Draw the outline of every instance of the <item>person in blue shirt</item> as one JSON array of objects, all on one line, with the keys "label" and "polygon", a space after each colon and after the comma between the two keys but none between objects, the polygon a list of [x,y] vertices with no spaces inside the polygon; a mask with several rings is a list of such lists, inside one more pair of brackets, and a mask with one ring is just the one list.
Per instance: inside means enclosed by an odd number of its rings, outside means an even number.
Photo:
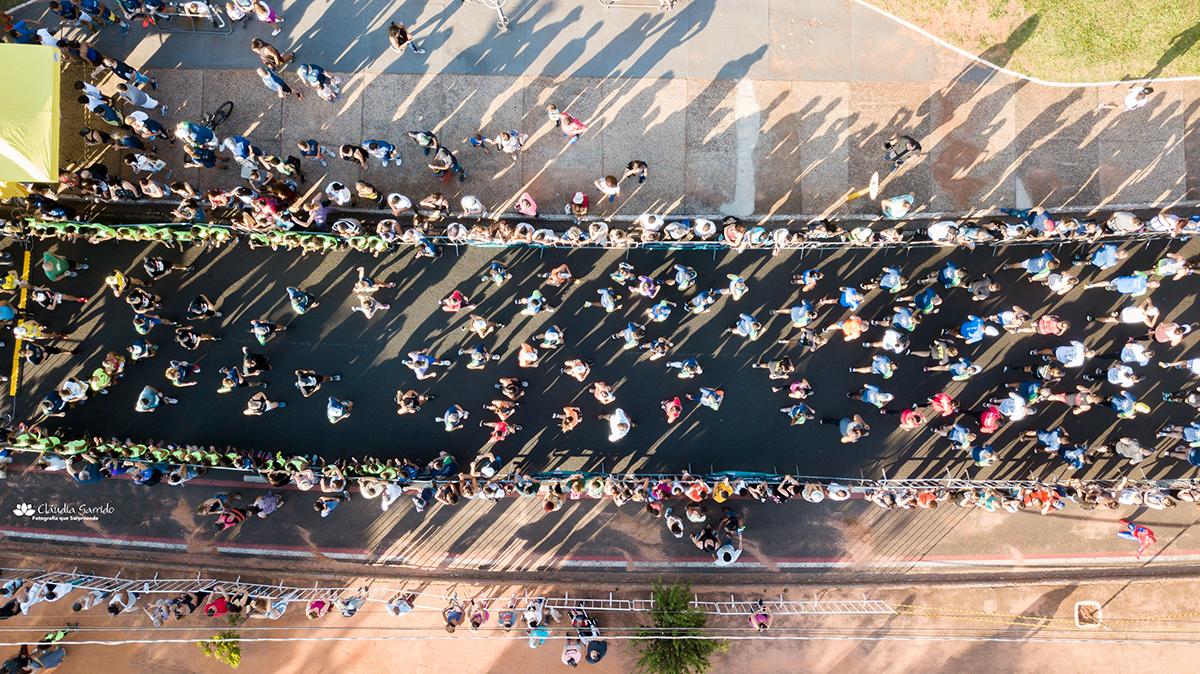
[{"label": "person in blue shirt", "polygon": [[176,125],[175,133],[176,137],[188,144],[215,150],[218,146],[218,141],[213,131],[207,127],[197,124],[189,122],[181,122]]},{"label": "person in blue shirt", "polygon": [[38,22],[30,20],[22,20],[14,24],[8,35],[16,44],[33,44],[39,42],[37,31],[42,26]]},{"label": "person in blue shirt", "polygon": [[862,294],[852,287],[848,286],[840,288],[841,294],[839,301],[841,305],[848,308],[853,311],[856,311],[864,299]]},{"label": "person in blue shirt", "polygon": [[814,289],[816,285],[823,277],[823,273],[816,269],[810,269],[798,274],[793,275],[792,280],[792,285],[801,285],[802,292],[808,292]]},{"label": "person in blue shirt", "polygon": [[68,0],[64,0],[58,1],[52,0],[49,4],[49,9],[66,21],[70,22],[74,26],[79,26],[82,24],[86,24],[91,33],[95,34],[98,30],[91,20],[91,16],[79,12],[75,5]]},{"label": "person in blue shirt", "polygon": [[907,287],[909,280],[901,274],[899,269],[888,267],[884,267],[879,277],[870,283],[865,283],[860,286],[862,290],[867,291],[872,290],[877,288],[885,290],[892,294],[896,294],[903,291]]},{"label": "person in blue shirt", "polygon": [[79,0],[79,7],[85,13],[97,19],[105,26],[118,22],[122,30],[122,35],[127,35],[129,26],[102,3],[97,0]]},{"label": "person in blue shirt", "polygon": [[923,314],[937,313],[942,302],[942,298],[936,293],[932,286],[913,296],[901,297],[897,298],[897,302],[908,302]]},{"label": "person in blue shirt", "polygon": [[1047,249],[1043,249],[1041,255],[1015,263],[1004,265],[1003,269],[1018,269],[1023,268],[1031,275],[1034,280],[1040,280],[1049,275],[1049,273],[1059,265],[1059,260]]},{"label": "person in blue shirt", "polygon": [[243,164],[248,163],[253,164],[257,158],[263,156],[263,151],[252,144],[250,140],[244,137],[238,136],[232,136],[227,138],[223,142],[223,147],[229,151],[236,160]]},{"label": "person in blue shirt", "polygon": [[303,99],[302,92],[294,90],[288,85],[275,73],[268,70],[264,67],[260,67],[256,71],[267,88],[276,92],[279,98],[286,98],[294,93],[299,101]]},{"label": "person in blue shirt", "polygon": [[388,166],[390,160],[395,160],[395,166],[401,166],[399,151],[395,146],[386,142],[378,140],[368,140],[363,143],[362,147],[367,150],[370,154],[380,160],[384,167]]},{"label": "person in blue shirt", "polygon": [[1115,245],[1110,243],[1102,246],[1093,253],[1090,259],[1090,264],[1102,270],[1110,268],[1116,265],[1119,260],[1128,258],[1128,252],[1120,249]]},{"label": "person in blue shirt", "polygon": [[1158,288],[1161,283],[1157,280],[1151,280],[1144,272],[1136,272],[1131,275],[1118,277],[1106,282],[1097,282],[1086,285],[1083,289],[1102,288],[1135,297],[1145,294],[1151,289]]}]

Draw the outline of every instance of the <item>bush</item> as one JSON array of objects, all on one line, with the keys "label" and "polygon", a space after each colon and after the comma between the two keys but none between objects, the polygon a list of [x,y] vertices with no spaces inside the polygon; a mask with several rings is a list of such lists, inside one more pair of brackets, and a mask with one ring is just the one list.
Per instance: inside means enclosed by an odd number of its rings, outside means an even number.
[{"label": "bush", "polygon": [[[725,652],[728,646],[724,641],[702,638],[707,622],[707,615],[689,606],[692,596],[690,581],[682,582],[678,579],[668,587],[660,579],[655,581],[652,594],[654,606],[649,614],[654,626],[640,628],[636,634],[637,638],[631,643],[641,651],[636,670],[650,674],[700,674],[711,668],[710,657],[714,652]],[[664,638],[660,637],[690,637],[686,638]]]},{"label": "bush", "polygon": [[232,630],[225,630],[215,635],[212,640],[197,642],[204,655],[215,658],[219,661],[226,664],[235,669],[240,665],[241,650],[239,633]]}]

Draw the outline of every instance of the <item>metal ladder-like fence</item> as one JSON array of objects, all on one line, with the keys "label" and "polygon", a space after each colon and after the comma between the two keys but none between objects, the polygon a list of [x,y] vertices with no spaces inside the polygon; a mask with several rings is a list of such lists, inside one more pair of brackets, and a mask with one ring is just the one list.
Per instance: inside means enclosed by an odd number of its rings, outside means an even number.
[{"label": "metal ladder-like fence", "polygon": [[[368,580],[363,585],[348,587],[299,587],[280,584],[243,583],[239,577],[232,581],[216,580],[198,575],[192,578],[124,578],[120,574],[110,577],[79,573],[78,569],[68,572],[37,569],[0,568],[0,584],[11,585],[21,582],[29,584],[66,585],[80,591],[106,593],[113,595],[128,592],[159,598],[168,598],[191,592],[246,592],[250,598],[307,605],[316,600],[331,601],[340,597],[362,596],[367,602],[387,603],[399,594],[410,594],[399,585],[385,587]],[[568,591],[561,596],[549,596],[475,597],[476,602],[485,603],[494,610],[513,604],[519,609],[540,601],[547,610],[565,611],[573,609],[589,612],[649,612],[655,607],[652,597],[620,598],[610,592],[600,596],[571,596]],[[896,613],[890,605],[878,600],[833,600],[792,601],[780,595],[777,600],[764,601],[765,607],[773,613],[783,615],[859,615]],[[693,609],[709,615],[730,616],[751,615],[759,610],[757,601],[740,601],[730,594],[730,601],[706,601],[694,596],[690,604]],[[440,611],[457,593],[451,595],[423,592],[412,592],[416,597],[413,608]]]},{"label": "metal ladder-like fence", "polygon": [[[821,600],[805,601],[787,600],[781,594],[776,601],[763,601],[764,608],[771,613],[777,615],[850,615],[891,614],[896,612],[885,601],[867,599],[865,595],[862,600]],[[759,611],[757,601],[738,600],[731,594],[728,602],[705,602],[695,598],[691,604],[707,614],[731,616],[736,615],[751,615]]]}]

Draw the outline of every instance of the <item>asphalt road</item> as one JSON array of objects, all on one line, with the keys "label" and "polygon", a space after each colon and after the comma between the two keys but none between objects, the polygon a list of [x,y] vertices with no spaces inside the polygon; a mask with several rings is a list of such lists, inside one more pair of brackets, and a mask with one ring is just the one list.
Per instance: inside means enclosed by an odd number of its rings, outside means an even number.
[{"label": "asphalt road", "polygon": [[[1105,406],[1072,418],[1064,405],[1041,403],[1038,415],[1005,427],[989,440],[1003,459],[990,469],[975,469],[967,456],[927,430],[899,431],[894,417],[880,417],[873,407],[845,397],[869,381],[896,395],[896,408],[947,390],[969,410],[1021,375],[1001,372],[1001,366],[1036,363],[1027,352],[1080,339],[1101,354],[1118,349],[1128,336],[1144,332],[1133,326],[1086,325],[1085,315],[1106,313],[1130,303],[1112,292],[1077,289],[1064,298],[1053,297],[1018,271],[993,271],[1038,252],[1029,246],[947,252],[935,249],[846,250],[822,255],[646,251],[447,249],[437,261],[415,260],[410,251],[378,258],[356,253],[310,256],[237,246],[217,251],[171,251],[159,246],[108,243],[97,246],[55,244],[52,250],[91,267],[52,286],[68,294],[91,294],[93,302],[34,313],[54,330],[70,331],[80,356],[55,356],[38,367],[23,366],[15,408],[18,419],[31,419],[40,400],[67,376],[87,377],[109,350],[121,350],[136,339],[130,307],[100,288],[112,268],[139,273],[141,258],[149,253],[196,267],[190,274],[172,273],[152,288],[164,298],[163,317],[181,319],[191,298],[202,292],[219,304],[224,316],[194,322],[198,330],[224,336],[189,353],[173,342],[168,328],[156,327],[148,338],[162,347],[155,359],[131,365],[107,395],[95,396],[47,425],[72,432],[344,457],[367,454],[427,461],[443,449],[465,462],[488,444],[484,404],[498,397],[493,385],[501,376],[520,376],[530,384],[513,421],[524,429],[493,448],[507,461],[518,456],[527,469],[630,471],[727,470],[795,472],[802,475],[855,477],[963,475],[1022,478],[1064,472],[1061,460],[1033,453],[1019,432],[1063,423],[1075,438],[1103,442],[1130,434],[1153,446],[1153,432],[1166,423],[1186,424],[1195,418],[1191,407],[1162,403],[1160,393],[1188,385],[1186,373],[1150,367],[1134,393],[1154,409],[1147,417],[1121,421]],[[943,328],[959,326],[967,312],[985,316],[1016,303],[1037,315],[1047,308],[1075,325],[1065,337],[1000,336],[960,350],[986,370],[969,381],[951,383],[949,373],[924,373],[917,357],[895,357],[901,369],[891,380],[847,371],[870,363],[872,351],[838,337],[815,355],[774,342],[797,333],[785,316],[769,316],[771,309],[790,307],[801,295],[788,279],[797,271],[818,267],[827,275],[810,298],[836,297],[839,285],[868,282],[887,264],[916,279],[939,267],[950,258],[972,274],[991,272],[1004,289],[987,302],[973,302],[965,289],[940,291],[946,303],[911,334],[914,347],[923,348]],[[608,338],[654,302],[626,295],[623,310],[607,315],[599,308],[584,308],[621,260],[662,279],[676,262],[696,268],[702,287],[726,287],[730,272],[747,277],[750,290],[739,302],[725,296],[705,316],[686,315],[681,305],[696,292],[664,287],[659,296],[681,304],[665,323],[648,323],[647,338],[668,337],[676,344],[670,358],[654,362]],[[787,353],[816,390],[808,402],[821,418],[864,414],[873,431],[854,445],[840,444],[835,426],[791,426],[778,409],[792,403],[752,363]],[[253,388],[218,394],[219,368],[240,362],[243,345],[271,357],[268,394],[288,406],[256,418],[241,414]],[[456,351],[480,341],[465,331],[467,312],[451,315],[438,310],[438,301],[456,287],[480,304],[475,312],[508,325],[483,341],[503,358],[480,371],[468,370]],[[1114,270],[1076,269],[1085,282],[1150,268],[1167,250],[1195,254],[1196,245],[1175,241],[1142,244]],[[598,414],[607,411],[585,389],[595,380],[608,382],[637,426],[623,439],[612,443]],[[398,284],[376,295],[393,308],[369,320],[352,310],[355,268],[361,264],[374,279]],[[1190,320],[1196,277],[1165,283],[1151,295],[1168,319]],[[536,370],[516,367],[517,347],[553,323],[566,331],[566,345],[547,353]],[[701,385],[721,388],[726,398],[718,413],[686,401],[683,417],[668,426],[660,402],[697,391]],[[419,382],[400,362],[408,351],[422,348],[455,362],[435,378]],[[292,371],[302,368],[343,376],[307,400],[296,390]],[[201,366],[197,387],[173,388],[163,376],[170,360],[181,357]],[[396,416],[395,392],[411,388],[438,396],[417,415]],[[135,398],[147,383],[181,401],[152,413],[135,413]],[[582,281],[567,289],[544,288],[537,275],[565,262]],[[540,286],[556,312],[528,317],[513,302]],[[1189,472],[1186,462],[1166,458],[1145,463],[1133,474],[1171,477]],[[248,332],[249,321],[260,317],[290,325],[261,348]],[[320,305],[302,316],[291,312],[284,289],[293,284],[315,294]],[[724,333],[743,311],[765,324],[757,342]],[[351,418],[331,426],[323,413],[327,394],[356,403]],[[465,428],[448,433],[434,419],[455,402],[471,412]],[[562,433],[550,415],[568,404],[581,407],[586,420],[570,433]],[[493,258],[507,263],[514,277],[501,288],[482,282],[479,276]],[[558,371],[567,358],[594,359],[591,377],[583,385]],[[890,315],[891,296],[875,290],[858,312],[869,319]],[[665,361],[697,357],[705,372],[693,380],[678,379]],[[1080,470],[1077,475],[1119,475],[1131,472],[1117,457]],[[1155,345],[1160,358],[1193,356],[1197,334],[1173,349]],[[823,328],[851,312],[837,305],[823,310],[817,325]],[[1054,252],[1067,264],[1082,248],[1065,244]],[[1072,371],[1053,390],[1073,390],[1081,371]],[[1106,396],[1116,389],[1106,383],[1093,386]],[[32,251],[36,262],[47,245],[43,242]],[[884,330],[873,327],[866,335],[877,340]],[[35,264],[31,280],[46,282]]]}]

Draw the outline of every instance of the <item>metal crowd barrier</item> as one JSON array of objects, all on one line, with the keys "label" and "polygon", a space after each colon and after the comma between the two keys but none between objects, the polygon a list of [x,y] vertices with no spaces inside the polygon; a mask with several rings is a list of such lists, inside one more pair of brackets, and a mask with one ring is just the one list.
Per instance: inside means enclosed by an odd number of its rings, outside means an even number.
[{"label": "metal crowd barrier", "polygon": [[[940,248],[952,250],[965,246],[961,244],[942,243],[929,240],[907,240],[895,243],[878,241],[864,242],[837,240],[810,240],[778,246],[771,242],[755,246],[731,246],[719,240],[684,241],[664,240],[649,242],[634,241],[627,244],[617,245],[607,241],[600,244],[586,243],[573,244],[530,242],[506,243],[455,241],[441,233],[423,237],[437,247],[455,247],[555,249],[608,250],[661,250],[665,251],[692,250],[720,251],[724,250],[771,251],[777,248],[782,251],[798,252],[856,249],[913,249]],[[1176,235],[1154,232],[1142,232],[1130,234],[1110,234],[1096,237],[1078,238],[1055,237],[1046,239],[999,239],[975,244],[975,247],[990,247],[995,252],[1001,248],[1011,246],[1033,246],[1056,248],[1070,244],[1128,243],[1170,239],[1188,241],[1200,235],[1200,232],[1186,232]],[[185,230],[197,225],[228,231],[243,236],[253,234],[221,223],[171,223],[153,223],[104,225],[110,228],[128,227]],[[45,221],[27,217],[29,222],[57,225],[89,226],[94,223],[80,221]],[[348,240],[326,232],[297,231],[297,233],[344,241]],[[407,242],[395,241],[388,245],[388,250],[393,251],[415,245]]]},{"label": "metal crowd barrier", "polygon": [[[399,593],[409,594],[400,583],[378,585],[369,579],[351,587],[303,587],[280,584],[243,583],[240,576],[232,581],[206,578],[199,574],[192,578],[137,578],[109,577],[78,573],[77,569],[70,572],[29,569],[0,568],[0,583],[23,581],[28,584],[38,583],[69,585],[78,590],[113,594],[132,592],[158,600],[192,592],[211,592],[216,588],[232,593],[235,589],[246,592],[250,597],[305,605],[314,600],[331,601],[336,598],[362,595],[368,603],[386,604]],[[611,592],[597,596],[572,597],[568,591],[561,596],[538,595],[474,597],[477,603],[486,602],[491,610],[500,610],[516,597],[518,608],[540,600],[546,608],[564,612],[570,609],[582,609],[589,612],[647,612],[655,606],[652,597],[618,598]],[[780,595],[777,600],[764,601],[766,608],[773,613],[782,615],[891,614],[896,612],[885,601],[873,600],[823,600],[803,601],[789,600]],[[702,601],[695,594],[690,604],[694,609],[709,615],[732,616],[750,615],[757,611],[757,601],[738,601],[732,594],[729,601]],[[414,608],[440,612],[454,595],[414,591]]]}]

